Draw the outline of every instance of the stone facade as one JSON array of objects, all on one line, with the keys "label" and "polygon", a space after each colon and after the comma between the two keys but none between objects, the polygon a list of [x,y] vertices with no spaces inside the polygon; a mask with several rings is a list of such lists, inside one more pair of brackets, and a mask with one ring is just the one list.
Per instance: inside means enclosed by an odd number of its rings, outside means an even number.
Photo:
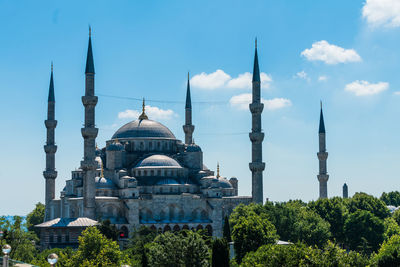
[{"label": "stone facade", "polygon": [[[138,119],[123,125],[100,149],[95,146],[97,131],[95,127],[95,108],[97,101],[94,90],[94,69],[92,47],[90,37],[86,67],[86,89],[82,101],[85,108],[85,122],[82,134],[84,141],[84,158],[79,168],[73,170],[59,199],[52,198],[46,205],[47,215],[46,220],[53,220],[59,218],[90,218],[98,221],[108,219],[124,233],[123,237],[128,237],[129,231],[142,225],[162,231],[188,229],[205,229],[215,236],[222,236],[224,217],[229,215],[239,203],[249,204],[253,197],[246,196],[242,197],[238,196],[238,179],[234,177],[228,179],[215,174],[203,164],[203,153],[200,146],[194,143],[189,79],[188,78],[185,112],[185,123],[183,127],[185,134],[185,143],[177,139],[167,127],[158,122],[149,119],[145,112],[145,105],[143,100],[143,110]],[[262,106],[259,95],[259,82],[255,81],[253,92],[258,90],[258,96],[252,106],[252,112],[257,110],[255,119],[257,123],[253,127],[253,132],[250,136],[253,143],[253,162],[250,167],[255,175],[252,184],[261,182],[257,188],[261,188],[261,200],[256,202],[262,202],[262,178],[263,164],[261,160],[261,117]],[[44,241],[53,230],[43,223],[42,228]],[[56,230],[62,232],[68,228]],[[46,194],[50,192],[46,188]]]}]

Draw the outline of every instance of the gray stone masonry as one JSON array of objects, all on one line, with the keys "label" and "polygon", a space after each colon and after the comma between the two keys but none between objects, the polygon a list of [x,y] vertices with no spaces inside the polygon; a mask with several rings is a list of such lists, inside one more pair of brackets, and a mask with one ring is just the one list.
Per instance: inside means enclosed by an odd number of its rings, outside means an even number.
[{"label": "gray stone masonry", "polygon": [[89,42],[87,64],[86,71],[85,96],[82,97],[82,102],[85,109],[85,118],[84,127],[80,130],[84,139],[84,158],[81,162],[81,167],[84,171],[83,184],[83,192],[84,208],[83,215],[88,218],[95,219],[95,196],[96,192],[95,183],[95,178],[97,163],[95,160],[96,154],[95,156],[96,147],[95,142],[98,132],[98,128],[95,127],[95,107],[99,99],[94,94],[94,75],[95,77],[94,68],[88,68],[88,65],[93,65],[93,61],[91,43],[91,38],[89,35]]},{"label": "gray stone masonry", "polygon": [[252,132],[248,135],[252,143],[252,162],[248,165],[252,173],[252,192],[253,202],[258,203],[263,203],[263,172],[265,168],[265,164],[262,160],[262,142],[264,138],[264,133],[261,132],[262,128],[261,119],[261,114],[263,110],[264,106],[261,102],[260,82],[260,78],[258,62],[257,49],[256,45],[253,73],[252,90],[252,102],[249,106],[250,110],[252,114]]},{"label": "gray stone masonry", "polygon": [[44,146],[44,150],[46,154],[46,168],[43,174],[45,181],[45,221],[50,219],[50,203],[55,197],[55,180],[57,176],[57,173],[55,169],[55,154],[57,150],[57,146],[55,144],[55,129],[57,125],[57,120],[55,120],[55,102],[54,93],[53,70],[53,65],[51,69],[51,74],[49,90],[48,105],[48,109],[47,120],[45,120],[45,124],[47,131],[47,138],[46,143]]}]

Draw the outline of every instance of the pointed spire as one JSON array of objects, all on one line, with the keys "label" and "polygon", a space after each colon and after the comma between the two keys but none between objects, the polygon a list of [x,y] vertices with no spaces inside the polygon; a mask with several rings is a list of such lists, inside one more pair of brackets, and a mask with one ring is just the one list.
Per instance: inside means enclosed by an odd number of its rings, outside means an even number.
[{"label": "pointed spire", "polygon": [[145,113],[145,100],[143,97],[142,108],[142,113],[139,117],[139,120],[143,120],[146,119],[147,121],[148,117]]},{"label": "pointed spire", "polygon": [[53,73],[53,61],[51,64],[51,73],[49,89],[48,102],[55,102],[54,88]]},{"label": "pointed spire", "polygon": [[320,103],[321,107],[320,116],[319,133],[322,134],[320,133],[325,133],[325,128],[323,115],[322,104],[322,100]]},{"label": "pointed spire", "polygon": [[221,177],[220,176],[220,169],[219,162],[217,162],[217,178]]},{"label": "pointed spire", "polygon": [[92,51],[91,36],[91,28],[89,25],[89,41],[88,46],[87,57],[85,73],[86,74],[90,73],[93,74],[95,73],[94,66],[93,55]]},{"label": "pointed spire", "polygon": [[253,75],[252,82],[260,82],[260,74],[258,61],[257,44],[257,37],[255,40],[255,53],[254,60]]},{"label": "pointed spire", "polygon": [[186,103],[185,108],[188,108],[186,109],[190,108],[190,109],[192,108],[191,101],[190,86],[189,71],[188,73],[187,88],[186,99]]}]

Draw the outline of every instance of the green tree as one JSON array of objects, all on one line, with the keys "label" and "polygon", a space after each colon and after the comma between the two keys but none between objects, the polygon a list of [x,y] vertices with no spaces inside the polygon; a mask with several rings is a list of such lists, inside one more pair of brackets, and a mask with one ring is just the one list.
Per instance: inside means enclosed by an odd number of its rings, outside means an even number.
[{"label": "green tree", "polygon": [[212,267],[229,267],[229,260],[230,262],[228,244],[225,238],[218,238],[213,241],[212,248]]},{"label": "green tree", "polygon": [[387,204],[385,205],[391,205],[396,207],[400,206],[400,192],[398,191],[394,191],[387,193],[383,192],[380,198],[380,200],[381,200]]},{"label": "green tree", "polygon": [[100,266],[120,266],[123,261],[122,258],[122,254],[117,243],[116,242],[106,238],[96,227],[89,227],[85,230],[84,230],[79,238],[79,246],[77,251],[72,257],[70,263],[71,266]]},{"label": "green tree", "polygon": [[392,215],[392,216],[395,220],[397,223],[398,224],[400,225],[400,209],[396,209]]},{"label": "green tree", "polygon": [[228,217],[226,215],[224,219],[223,232],[223,236],[227,242],[231,242],[232,241],[231,234],[230,226]]},{"label": "green tree", "polygon": [[40,229],[34,227],[34,226],[43,222],[44,220],[45,209],[45,205],[39,202],[38,202],[35,207],[33,211],[28,214],[26,218],[26,222],[28,231],[32,231],[35,232],[38,237],[40,236]]},{"label": "green tree", "polygon": [[384,228],[383,220],[382,220],[375,216],[371,212],[364,210],[358,210],[355,212],[350,214],[346,220],[344,228],[346,239],[346,243],[351,250],[356,250],[361,251],[365,253],[370,253],[378,249],[383,240]]},{"label": "green tree", "polygon": [[145,246],[149,250],[148,256],[149,266],[161,267],[202,266],[209,266],[210,255],[208,249],[208,248],[203,239],[199,234],[195,232],[188,231],[184,233],[176,233],[168,232],[158,235],[153,241]]},{"label": "green tree", "polygon": [[10,259],[21,260],[19,261],[30,262],[33,258],[36,253],[35,242],[39,241],[35,233],[26,231],[26,224],[23,223],[22,217],[18,216],[14,216],[11,222],[3,216],[0,219],[0,229],[4,232],[2,242],[9,244],[12,248],[10,255]]},{"label": "green tree", "polygon": [[128,247],[123,253],[131,259],[131,265],[136,266],[148,266],[148,251],[145,244],[152,242],[157,235],[156,231],[142,225],[139,229],[134,229],[131,234]]},{"label": "green tree", "polygon": [[305,206],[298,209],[296,216],[296,220],[293,225],[293,231],[290,240],[296,242],[300,241],[305,243],[309,245],[315,245],[321,247],[323,247],[329,239],[331,235],[330,231],[330,227],[329,223],[322,219],[318,214],[311,210],[308,210]]},{"label": "green tree", "polygon": [[57,254],[59,258],[57,263],[57,267],[68,267],[72,265],[69,261],[72,256],[73,256],[74,252],[72,248],[67,248],[63,249],[59,248],[53,248],[55,249],[45,250],[37,254],[33,260],[30,263],[37,266],[50,266],[50,265],[47,260],[48,255],[52,253],[53,253]]},{"label": "green tree", "polygon": [[395,219],[391,217],[389,217],[384,220],[384,228],[385,226],[384,235],[384,240],[386,240],[390,239],[391,236],[396,235],[400,235],[400,227],[397,223]]},{"label": "green tree", "polygon": [[306,246],[305,244],[299,243],[291,245],[265,245],[261,247],[255,252],[248,253],[244,259],[241,266],[247,267],[260,266],[276,267],[287,266],[346,266],[363,267],[368,265],[369,261],[367,257],[354,252],[349,252],[349,253],[330,242],[328,242],[326,247],[322,250],[314,247]]},{"label": "green tree", "polygon": [[108,219],[107,219],[103,221],[97,226],[99,230],[105,237],[114,241],[117,241],[119,236],[119,232],[115,225],[111,224],[110,220]]},{"label": "green tree", "polygon": [[250,210],[248,213],[238,219],[237,223],[233,226],[232,237],[233,237],[236,256],[237,261],[240,263],[242,259],[247,253],[251,251],[255,251],[261,246],[266,244],[275,243],[278,238],[274,225],[267,219],[261,217],[254,212]]},{"label": "green tree", "polygon": [[374,256],[373,261],[374,264],[381,267],[385,267],[400,266],[400,235],[393,235],[390,239],[384,242],[376,255]]},{"label": "green tree", "polygon": [[363,210],[371,212],[373,215],[381,219],[383,219],[389,216],[390,216],[390,212],[383,201],[379,199],[365,193],[356,193],[347,203],[349,212],[352,213],[358,210]]},{"label": "green tree", "polygon": [[328,199],[318,199],[320,200],[310,202],[308,205],[312,210],[316,212],[319,216],[330,224],[330,231],[333,237],[336,241],[343,244],[345,240],[344,235],[344,224],[346,219],[347,213],[347,208],[345,204],[346,200],[339,197],[335,197]]}]

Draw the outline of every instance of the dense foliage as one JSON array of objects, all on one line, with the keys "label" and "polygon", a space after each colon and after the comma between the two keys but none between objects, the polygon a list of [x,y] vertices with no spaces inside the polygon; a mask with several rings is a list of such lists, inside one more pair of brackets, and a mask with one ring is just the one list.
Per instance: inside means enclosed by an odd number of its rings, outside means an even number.
[{"label": "dense foliage", "polygon": [[[4,233],[1,244],[9,243],[12,247],[11,258],[31,263],[40,266],[49,266],[46,260],[48,254],[55,252],[59,257],[58,266],[120,266],[125,263],[134,266],[267,266],[400,266],[400,208],[391,214],[386,205],[398,206],[400,202],[400,192],[385,193],[379,198],[363,193],[356,193],[352,198],[344,199],[337,197],[314,201],[307,203],[297,200],[279,203],[268,202],[263,205],[255,204],[237,206],[230,217],[223,217],[222,238],[212,238],[204,231],[157,232],[145,227],[132,229],[128,244],[122,250],[117,243],[119,231],[108,221],[102,222],[99,226],[86,229],[79,239],[79,246],[76,251],[70,248],[46,250],[41,252],[37,249],[38,233],[33,226],[43,221],[44,207],[40,202],[28,216],[25,224],[22,217],[14,216],[12,223],[4,217],[0,217],[0,228]],[[234,243],[235,259],[231,260],[228,243],[231,239]],[[279,240],[288,241],[287,245],[279,245]]]}]

